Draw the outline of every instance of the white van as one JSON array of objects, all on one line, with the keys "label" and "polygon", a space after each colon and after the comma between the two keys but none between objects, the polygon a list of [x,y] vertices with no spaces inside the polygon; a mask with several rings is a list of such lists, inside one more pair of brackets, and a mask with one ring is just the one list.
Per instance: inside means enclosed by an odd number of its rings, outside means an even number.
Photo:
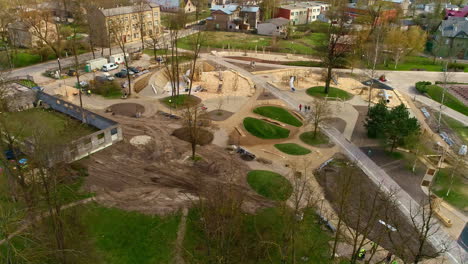
[{"label": "white van", "polygon": [[118,68],[119,66],[117,64],[113,63],[109,63],[104,65],[103,64],[102,71],[107,72]]}]

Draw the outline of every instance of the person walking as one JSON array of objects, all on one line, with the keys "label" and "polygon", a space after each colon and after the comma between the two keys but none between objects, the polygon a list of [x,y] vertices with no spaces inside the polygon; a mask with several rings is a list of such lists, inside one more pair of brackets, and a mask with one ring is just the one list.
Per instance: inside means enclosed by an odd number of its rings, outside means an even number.
[{"label": "person walking", "polygon": [[362,248],[359,250],[358,257],[361,261],[362,260],[365,258],[366,253],[366,249]]},{"label": "person walking", "polygon": [[302,104],[299,104],[299,110],[301,113],[302,109]]}]

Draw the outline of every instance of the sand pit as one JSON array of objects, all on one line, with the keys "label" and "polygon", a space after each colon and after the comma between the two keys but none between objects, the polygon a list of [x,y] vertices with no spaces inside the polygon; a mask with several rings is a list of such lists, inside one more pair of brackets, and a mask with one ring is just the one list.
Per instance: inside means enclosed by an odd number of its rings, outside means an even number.
[{"label": "sand pit", "polygon": [[112,112],[113,114],[125,116],[130,117],[137,117],[137,114],[140,115],[144,113],[145,109],[142,105],[134,103],[118,103],[120,104],[115,104],[111,106],[108,108],[108,112]]},{"label": "sand pit", "polygon": [[[198,134],[199,132],[197,143],[199,145],[205,145],[210,144],[213,140],[214,136],[210,131],[200,128]],[[181,140],[188,142],[191,142],[190,137],[190,132],[189,128],[185,127],[177,129],[171,134]]]},{"label": "sand pit", "polygon": [[255,90],[253,82],[248,78],[240,74],[233,71],[211,71],[209,72],[202,72],[199,80],[193,83],[194,87],[200,84],[207,92],[200,92],[196,95],[203,99],[208,99],[220,96],[251,96],[254,94]]},{"label": "sand pit", "polygon": [[152,137],[147,135],[140,135],[138,136],[134,136],[134,137],[130,139],[130,144],[134,145],[135,146],[143,146],[147,144],[152,141]]}]

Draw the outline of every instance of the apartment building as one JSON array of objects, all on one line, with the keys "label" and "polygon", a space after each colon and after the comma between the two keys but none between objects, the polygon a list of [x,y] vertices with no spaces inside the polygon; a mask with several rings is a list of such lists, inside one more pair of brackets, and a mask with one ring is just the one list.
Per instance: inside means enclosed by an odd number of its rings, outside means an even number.
[{"label": "apartment building", "polygon": [[48,40],[46,41],[54,42],[57,38],[57,34],[56,25],[52,23],[41,20],[34,28],[26,23],[21,21],[17,21],[10,23],[7,27],[10,43],[12,45],[18,47],[29,48],[33,48],[44,44],[44,39],[39,38],[38,36],[42,36]]},{"label": "apartment building", "polygon": [[259,23],[260,10],[258,6],[240,6],[237,4],[228,4],[226,5],[215,5],[210,8],[211,12],[211,16],[206,19],[206,28],[209,30],[238,31],[239,30],[249,30],[257,28],[258,21]]},{"label": "apartment building", "polygon": [[321,13],[326,12],[329,8],[329,4],[323,2],[313,1],[308,2],[302,2],[284,5],[279,8],[275,17],[281,17],[290,20],[291,25],[297,25],[310,23],[316,21]]},{"label": "apartment building", "polygon": [[160,18],[161,20],[160,6],[153,3],[147,3],[149,4],[124,6],[106,9],[102,8],[93,8],[88,11],[88,20],[91,25],[90,37],[97,46],[107,47],[112,42],[114,37],[111,33],[111,27],[117,25],[122,28],[117,29],[125,42],[133,42],[141,40],[141,25],[143,25],[143,37],[148,38],[154,34],[159,34],[161,31],[161,27]]}]

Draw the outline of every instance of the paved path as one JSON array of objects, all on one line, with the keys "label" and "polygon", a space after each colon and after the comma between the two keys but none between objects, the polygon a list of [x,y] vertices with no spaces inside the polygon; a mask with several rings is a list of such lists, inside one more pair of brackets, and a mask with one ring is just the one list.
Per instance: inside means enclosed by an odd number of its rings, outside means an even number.
[{"label": "paved path", "polygon": [[[350,142],[334,128],[323,127],[322,129],[326,135],[330,137],[334,142],[342,148],[347,156],[352,160],[356,162],[375,184],[380,185],[387,191],[398,190],[397,198],[404,214],[410,217],[410,209],[414,210],[418,204],[413,198],[400,187],[385,171],[378,166],[369,158],[356,146]],[[252,74],[245,70],[226,61],[221,58],[210,55],[203,55],[203,57],[214,61],[228,68],[233,69],[250,78],[260,88],[266,88],[273,94],[287,103],[293,108],[296,108],[299,103],[290,96],[290,92],[283,91],[271,85],[261,78]],[[430,240],[435,247],[441,248],[444,243],[450,243],[450,248],[446,255],[452,263],[461,264],[468,262],[468,255],[458,244],[455,240],[454,240],[441,229],[438,233],[431,236]],[[435,222],[436,227],[440,225],[438,222]]]}]

